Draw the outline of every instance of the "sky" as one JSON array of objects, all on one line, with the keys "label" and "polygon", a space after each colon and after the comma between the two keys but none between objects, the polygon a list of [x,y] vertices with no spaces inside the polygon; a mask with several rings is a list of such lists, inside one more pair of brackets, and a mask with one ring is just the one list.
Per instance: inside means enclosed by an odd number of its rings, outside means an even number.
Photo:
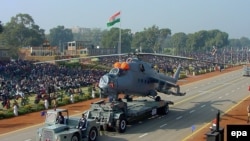
[{"label": "sky", "polygon": [[28,14],[33,18],[34,22],[47,32],[48,34],[50,29],[54,28],[60,25],[66,28],[71,28],[77,26],[87,28],[94,28],[109,29],[106,24],[108,21],[109,17],[121,10],[121,14],[120,16],[121,20],[120,24],[116,24],[112,27],[120,27],[123,29],[131,29],[133,33],[142,31],[146,28],[150,28],[154,25],[158,26],[160,29],[165,28],[169,28],[173,34],[180,32],[183,32],[187,34],[197,32],[201,30],[208,30],[219,29],[220,31],[228,33],[230,39],[237,38],[246,37],[250,39],[250,1],[248,0],[1,0],[0,9],[0,20],[4,24],[11,21],[10,19],[20,13],[24,14]]}]

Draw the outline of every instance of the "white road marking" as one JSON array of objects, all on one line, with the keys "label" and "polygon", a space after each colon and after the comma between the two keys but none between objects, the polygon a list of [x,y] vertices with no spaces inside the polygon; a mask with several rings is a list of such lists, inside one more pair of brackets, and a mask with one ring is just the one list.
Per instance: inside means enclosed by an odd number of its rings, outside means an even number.
[{"label": "white road marking", "polygon": [[144,134],[138,137],[141,138],[145,136],[149,134],[147,133]]},{"label": "white road marking", "polygon": [[228,93],[225,94],[226,96],[230,94]]},{"label": "white road marking", "polygon": [[220,100],[222,97],[219,97]]},{"label": "white road marking", "polygon": [[205,107],[207,105],[202,105],[201,108]]},{"label": "white road marking", "polygon": [[27,139],[24,141],[31,141],[33,139]]},{"label": "white road marking", "polygon": [[164,124],[159,127],[161,128],[167,125],[168,124]]},{"label": "white road marking", "polygon": [[178,120],[182,118],[182,116],[180,116],[175,119]]},{"label": "white road marking", "polygon": [[192,110],[188,113],[192,114],[191,113],[195,112],[195,110]]}]

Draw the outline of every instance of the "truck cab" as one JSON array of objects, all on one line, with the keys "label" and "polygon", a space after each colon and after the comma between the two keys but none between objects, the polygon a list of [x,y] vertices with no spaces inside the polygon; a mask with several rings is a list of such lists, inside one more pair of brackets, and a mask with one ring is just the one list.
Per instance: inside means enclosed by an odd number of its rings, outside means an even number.
[{"label": "truck cab", "polygon": [[[54,110],[49,110],[44,113],[45,117],[45,123],[43,127],[42,127],[37,130],[36,141],[86,141],[86,140],[90,141],[94,141],[97,139],[98,135],[98,130],[100,127],[98,123],[93,119],[89,119],[87,118],[86,130],[82,131],[78,128],[78,126],[79,118],[71,117],[69,117],[68,110],[66,109],[52,109]],[[62,124],[58,123],[56,119],[61,112],[64,117],[64,123]]]}]

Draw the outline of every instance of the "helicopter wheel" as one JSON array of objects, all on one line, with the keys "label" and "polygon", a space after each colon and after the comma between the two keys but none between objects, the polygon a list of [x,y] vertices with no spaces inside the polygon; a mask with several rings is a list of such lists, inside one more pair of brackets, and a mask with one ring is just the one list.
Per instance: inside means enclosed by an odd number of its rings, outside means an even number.
[{"label": "helicopter wheel", "polygon": [[155,101],[160,101],[161,99],[161,97],[160,96],[156,96]]}]

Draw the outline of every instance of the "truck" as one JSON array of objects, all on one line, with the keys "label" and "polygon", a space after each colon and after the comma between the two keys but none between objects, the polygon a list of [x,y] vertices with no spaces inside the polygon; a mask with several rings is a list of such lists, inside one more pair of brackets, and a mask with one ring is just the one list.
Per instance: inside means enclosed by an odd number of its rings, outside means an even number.
[{"label": "truck", "polygon": [[[52,109],[42,113],[45,115],[45,125],[40,128],[38,128],[36,136],[36,141],[84,141],[88,140],[89,141],[94,141],[97,139],[100,126],[95,120],[96,119],[89,119],[87,118],[86,126],[86,130],[82,131],[78,128],[78,123],[80,118],[73,117],[69,117],[68,110],[66,109]],[[57,123],[57,118],[59,114],[60,112],[64,117],[64,123],[62,124]]]},{"label": "truck", "polygon": [[136,99],[131,99],[133,98],[127,99],[120,99],[115,101],[109,102],[110,101],[101,100],[91,104],[90,108],[87,112],[87,117],[90,119],[96,119],[96,123],[100,124],[100,130],[104,131],[108,131],[112,130],[115,131],[119,133],[124,133],[126,130],[128,124],[142,119],[150,116],[159,115],[164,115],[168,114],[169,110],[169,105],[174,104],[172,101],[157,100],[147,99],[137,97]]}]

